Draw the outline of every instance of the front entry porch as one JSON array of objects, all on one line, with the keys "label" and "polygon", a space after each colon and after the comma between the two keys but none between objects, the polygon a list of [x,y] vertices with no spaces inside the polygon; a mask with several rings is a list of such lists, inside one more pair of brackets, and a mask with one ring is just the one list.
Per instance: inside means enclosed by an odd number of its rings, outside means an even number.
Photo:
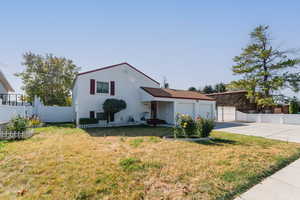
[{"label": "front entry porch", "polygon": [[146,112],[150,114],[147,116],[147,120],[151,119],[151,120],[162,123],[164,122],[167,124],[174,125],[175,123],[174,104],[174,102],[168,101],[152,101],[148,102],[144,102],[144,104],[147,110],[149,110]]}]

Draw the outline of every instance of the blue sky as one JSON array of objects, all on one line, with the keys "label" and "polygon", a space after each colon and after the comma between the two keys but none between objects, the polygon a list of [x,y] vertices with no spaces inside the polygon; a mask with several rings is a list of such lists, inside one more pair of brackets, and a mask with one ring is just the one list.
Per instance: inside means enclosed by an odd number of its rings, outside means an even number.
[{"label": "blue sky", "polygon": [[198,87],[219,82],[228,82],[239,77],[232,76],[231,67],[233,65],[232,58],[240,53],[249,40],[249,33],[256,25],[263,24],[270,25],[275,44],[285,48],[300,48],[300,1],[255,1],[229,1],[174,1],[135,1],[131,0],[125,1],[53,1],[2,1],[0,8],[0,66],[14,87],[20,92],[21,81],[12,75],[25,69],[21,65],[23,53],[29,51],[40,54],[49,53],[70,58],[85,71],[99,67],[123,62],[127,62],[131,64],[160,82],[165,75],[172,88],[186,89],[190,86]]}]

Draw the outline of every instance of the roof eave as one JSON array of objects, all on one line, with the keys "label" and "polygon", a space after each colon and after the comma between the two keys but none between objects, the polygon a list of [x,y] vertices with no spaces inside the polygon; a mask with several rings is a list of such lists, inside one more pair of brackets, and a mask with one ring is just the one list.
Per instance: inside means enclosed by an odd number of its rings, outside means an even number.
[{"label": "roof eave", "polygon": [[198,98],[182,97],[174,97],[170,96],[168,97],[164,96],[154,95],[148,91],[143,87],[140,88],[142,89],[146,92],[152,96],[156,98],[164,98],[179,99],[184,99],[195,100],[210,101],[216,101],[215,99],[211,98],[210,99]]},{"label": "roof eave", "polygon": [[118,66],[122,65],[126,65],[138,72],[154,82],[159,85],[160,85],[160,83],[144,73],[131,65],[129,63],[125,62],[117,64],[104,67],[103,67],[96,69],[84,72],[78,73],[76,77],[77,78],[79,76],[86,74],[95,72],[108,69]]},{"label": "roof eave", "polygon": [[2,72],[1,70],[0,72],[0,81],[3,85],[7,91],[8,92],[15,92],[15,91],[11,85],[8,81],[5,76]]}]

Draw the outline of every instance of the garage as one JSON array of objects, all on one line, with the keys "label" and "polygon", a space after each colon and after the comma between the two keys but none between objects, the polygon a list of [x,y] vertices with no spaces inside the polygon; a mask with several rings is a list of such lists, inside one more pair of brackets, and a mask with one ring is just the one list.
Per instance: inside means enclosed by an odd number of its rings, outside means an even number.
[{"label": "garage", "polygon": [[223,122],[235,121],[236,119],[236,108],[233,106],[218,106],[217,112],[218,120],[218,121]]},{"label": "garage", "polygon": [[194,111],[194,104],[192,103],[178,103],[176,106],[176,113],[188,115],[192,117],[192,118],[196,117],[194,115],[195,112]]},{"label": "garage", "polygon": [[212,110],[212,105],[210,104],[201,104],[200,102],[199,109],[199,113],[200,117],[205,118],[213,118],[212,113],[213,115]]}]

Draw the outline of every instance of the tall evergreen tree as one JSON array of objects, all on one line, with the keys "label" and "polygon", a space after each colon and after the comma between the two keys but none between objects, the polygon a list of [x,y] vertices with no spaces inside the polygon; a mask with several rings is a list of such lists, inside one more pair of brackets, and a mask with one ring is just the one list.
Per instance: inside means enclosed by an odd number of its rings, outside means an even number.
[{"label": "tall evergreen tree", "polygon": [[193,87],[189,87],[188,90],[189,91],[197,91],[197,89],[196,88],[192,86]]},{"label": "tall evergreen tree", "polygon": [[226,86],[225,84],[221,82],[221,83],[216,84],[214,87],[215,92],[226,92],[227,91]]},{"label": "tall evergreen tree", "polygon": [[288,57],[293,51],[282,51],[273,47],[271,38],[269,32],[269,26],[260,25],[253,30],[250,34],[251,41],[249,45],[244,48],[242,53],[234,58],[235,65],[232,68],[233,74],[242,76],[242,79],[233,83],[240,86],[248,91],[248,97],[253,99],[257,103],[263,107],[275,104],[276,102],[276,98],[281,90],[289,88],[296,92],[299,92],[300,74],[297,67],[300,62],[300,59]]},{"label": "tall evergreen tree", "polygon": [[203,88],[202,92],[206,94],[214,93],[215,91],[211,85],[207,85]]}]

